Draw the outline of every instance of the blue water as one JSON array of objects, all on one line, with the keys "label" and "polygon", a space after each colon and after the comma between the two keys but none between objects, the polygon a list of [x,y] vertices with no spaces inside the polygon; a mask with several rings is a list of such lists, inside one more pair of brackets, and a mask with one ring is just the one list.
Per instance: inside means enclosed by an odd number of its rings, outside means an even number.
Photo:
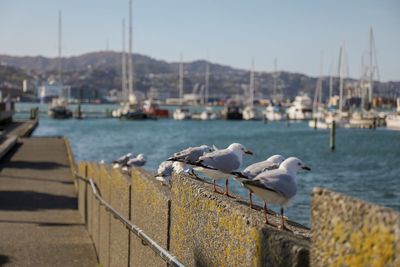
[{"label": "blue water", "polygon": [[[305,123],[290,123],[289,128],[285,122],[265,123],[258,121],[177,121],[172,120],[142,121],[122,121],[115,119],[105,119],[69,120],[61,121],[48,119],[46,114],[41,114],[39,126],[33,136],[65,135],[70,139],[76,160],[86,160],[95,161],[104,160],[108,162],[127,152],[144,153],[148,161],[145,168],[149,170],[156,170],[158,164],[174,153],[189,146],[208,144],[223,148],[234,142],[241,143],[254,152],[254,156],[245,156],[243,166],[262,160],[273,154],[281,154],[286,157],[297,156],[312,168],[311,172],[299,174],[298,192],[293,205],[287,209],[286,214],[291,219],[309,226],[311,193],[315,186],[324,187],[375,203],[400,210],[400,131],[392,131],[384,129],[369,130],[363,129],[337,129],[336,140],[336,152],[329,151],[329,130],[313,130]],[[247,198],[247,191],[233,180],[230,184],[230,190]],[[102,106],[87,106],[86,109],[106,109]],[[45,106],[40,109],[46,110]]]}]

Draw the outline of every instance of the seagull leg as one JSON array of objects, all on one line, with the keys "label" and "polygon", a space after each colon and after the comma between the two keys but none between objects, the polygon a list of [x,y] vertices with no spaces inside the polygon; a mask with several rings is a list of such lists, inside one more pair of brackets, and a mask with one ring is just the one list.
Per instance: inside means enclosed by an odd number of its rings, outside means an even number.
[{"label": "seagull leg", "polygon": [[229,197],[235,198],[235,197],[230,195],[229,193],[229,189],[228,184],[229,180],[227,177],[225,185],[225,191],[224,195],[225,195]]},{"label": "seagull leg", "polygon": [[282,230],[286,230],[290,232],[293,232],[290,229],[285,226],[284,217],[283,213],[284,213],[283,207],[282,206],[280,211],[281,215],[281,225],[278,226],[278,229]]},{"label": "seagull leg", "polygon": [[227,196],[229,196],[229,192],[228,181],[230,180],[226,179],[225,186],[225,193],[223,193]]},{"label": "seagull leg", "polygon": [[253,192],[249,191],[249,199],[250,207],[252,210],[252,193]]},{"label": "seagull leg", "polygon": [[216,185],[216,181],[217,180],[213,179],[213,192],[217,192]]}]

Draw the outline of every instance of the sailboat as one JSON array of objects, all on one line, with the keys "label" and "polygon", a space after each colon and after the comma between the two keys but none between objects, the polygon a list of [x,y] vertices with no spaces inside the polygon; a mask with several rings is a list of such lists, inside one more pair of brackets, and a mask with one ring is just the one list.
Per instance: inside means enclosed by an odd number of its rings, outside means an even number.
[{"label": "sailboat", "polygon": [[285,118],[283,110],[281,104],[275,104],[278,102],[277,91],[277,61],[275,58],[274,63],[273,84],[273,95],[271,100],[266,108],[263,113],[264,115],[264,119],[268,120],[269,121],[279,121],[284,119]]},{"label": "sailboat", "polygon": [[[344,68],[346,65],[345,48],[344,44],[340,46],[339,55],[338,67],[339,77],[339,102],[337,108],[333,108],[330,103],[328,103],[328,111],[324,113],[323,119],[325,123],[329,126],[335,121],[336,127],[347,127],[349,119],[349,113],[343,110],[344,104],[344,93],[345,73],[348,70]],[[333,79],[332,72],[330,77],[329,92],[329,102],[333,99],[332,95],[333,93]]]},{"label": "sailboat", "polygon": [[312,120],[309,121],[309,127],[316,129],[326,129],[330,127],[330,124],[326,123],[324,116],[325,114],[324,110],[322,107],[323,103],[322,102],[322,89],[323,77],[322,72],[323,74],[322,67],[323,69],[322,57],[322,53],[321,53],[320,74],[320,75],[317,81],[314,97],[313,105],[313,109]]},{"label": "sailboat", "polygon": [[388,115],[386,118],[386,124],[387,128],[396,130],[400,130],[400,98],[397,98],[397,108],[396,113]]},{"label": "sailboat", "polygon": [[211,106],[209,106],[209,81],[210,69],[208,61],[205,61],[205,88],[203,96],[203,104],[205,108],[204,109],[200,114],[200,119],[203,120],[214,120],[218,118],[218,116]]},{"label": "sailboat", "polygon": [[58,83],[57,88],[58,86],[60,91],[58,97],[53,99],[48,108],[48,117],[55,119],[67,119],[72,118],[73,114],[71,110],[67,108],[68,100],[63,97],[64,93],[64,86],[62,80],[62,50],[61,46],[62,38],[62,16],[61,11],[59,11],[58,36],[58,64],[59,64],[58,68]]},{"label": "sailboat", "polygon": [[362,104],[361,110],[359,110],[353,113],[349,121],[349,127],[354,128],[376,128],[378,119],[378,114],[370,109],[372,104],[373,96],[374,75],[376,71],[379,75],[377,64],[375,48],[375,44],[373,34],[373,30],[371,26],[370,30],[369,41],[369,65],[366,69],[365,73],[363,76],[367,79],[362,78],[360,84]]},{"label": "sailboat", "polygon": [[330,123],[329,125],[325,120],[324,115],[324,111],[321,106],[322,104],[322,77],[321,75],[318,79],[315,92],[313,104],[313,109],[312,120],[309,121],[309,127],[317,129],[326,129],[330,127]]},{"label": "sailboat", "polygon": [[188,108],[183,106],[183,58],[181,53],[179,68],[179,81],[178,85],[179,93],[179,101],[180,105],[173,113],[173,119],[176,120],[184,120],[191,119],[192,115],[189,109]]},{"label": "sailboat", "polygon": [[250,73],[249,93],[248,101],[247,105],[243,110],[243,119],[246,120],[260,120],[261,118],[260,113],[256,107],[254,105],[254,58],[252,61],[252,67]]},{"label": "sailboat", "polygon": [[112,116],[116,118],[129,120],[133,120],[154,119],[142,110],[141,103],[142,100],[139,93],[135,93],[134,88],[134,69],[132,47],[132,0],[129,0],[129,47],[128,58],[128,90],[126,87],[126,75],[125,46],[125,29],[124,20],[122,25],[123,31],[122,37],[123,37],[122,67],[122,88],[123,92],[122,94],[123,100],[119,109],[112,111]]},{"label": "sailboat", "polygon": [[297,96],[296,96],[290,107],[287,110],[288,118],[291,120],[307,120],[311,119],[312,115],[312,101],[308,94],[301,94]]}]

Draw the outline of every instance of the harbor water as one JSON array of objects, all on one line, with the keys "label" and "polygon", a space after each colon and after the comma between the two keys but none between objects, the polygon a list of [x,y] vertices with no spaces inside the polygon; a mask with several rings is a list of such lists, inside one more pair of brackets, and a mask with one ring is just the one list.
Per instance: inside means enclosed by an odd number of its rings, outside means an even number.
[{"label": "harbor water", "polygon": [[[122,121],[117,119],[103,118],[76,120],[51,120],[46,115],[47,105],[40,105],[40,123],[33,136],[65,136],[70,139],[76,160],[97,161],[103,160],[109,162],[128,152],[145,154],[147,159],[145,169],[155,171],[160,163],[175,152],[190,146],[206,144],[224,148],[231,143],[238,142],[244,145],[253,152],[254,156],[245,156],[243,167],[255,162],[261,161],[274,154],[280,154],[286,157],[296,156],[312,168],[311,172],[299,173],[297,195],[285,213],[290,219],[309,226],[311,193],[315,186],[327,188],[378,204],[400,210],[400,131],[392,131],[382,128],[374,130],[358,129],[336,129],[336,151],[329,151],[329,130],[316,130],[309,128],[306,122],[270,122],[265,124],[261,121],[176,121],[169,119],[138,121]],[[232,179],[229,189],[247,199],[247,191]],[[38,104],[17,104],[16,109],[22,112],[15,117],[22,118],[27,116],[26,111]],[[103,111],[111,107],[86,105],[82,110]],[[271,206],[275,211],[279,211],[278,207]],[[220,186],[225,183],[220,180]]]}]

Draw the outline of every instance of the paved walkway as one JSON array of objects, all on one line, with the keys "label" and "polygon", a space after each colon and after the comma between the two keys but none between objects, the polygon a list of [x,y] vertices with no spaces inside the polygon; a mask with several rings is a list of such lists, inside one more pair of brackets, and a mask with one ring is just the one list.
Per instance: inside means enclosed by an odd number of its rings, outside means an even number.
[{"label": "paved walkway", "polygon": [[97,259],[92,242],[78,213],[76,193],[71,177],[65,144],[63,138],[31,138],[23,140],[6,156],[0,162],[0,266],[98,266]]}]

